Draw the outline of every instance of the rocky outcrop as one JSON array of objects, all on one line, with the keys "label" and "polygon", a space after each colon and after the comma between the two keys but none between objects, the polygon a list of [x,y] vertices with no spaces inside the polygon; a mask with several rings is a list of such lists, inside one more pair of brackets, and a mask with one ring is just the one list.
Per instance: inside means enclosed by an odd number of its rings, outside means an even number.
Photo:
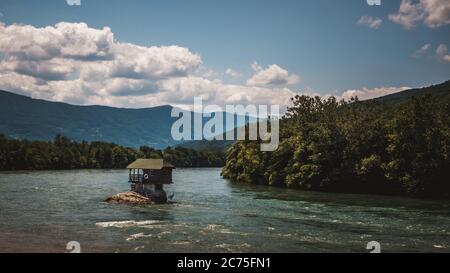
[{"label": "rocky outcrop", "polygon": [[139,194],[135,192],[131,192],[120,193],[110,197],[105,200],[105,202],[119,204],[141,205],[152,205],[158,203],[156,202],[150,198],[148,198]]}]

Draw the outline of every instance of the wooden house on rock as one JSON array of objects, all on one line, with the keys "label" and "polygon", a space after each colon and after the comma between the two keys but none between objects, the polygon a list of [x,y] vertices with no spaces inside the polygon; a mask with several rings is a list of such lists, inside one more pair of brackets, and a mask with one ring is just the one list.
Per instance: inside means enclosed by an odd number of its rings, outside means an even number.
[{"label": "wooden house on rock", "polygon": [[131,185],[131,191],[135,192],[141,195],[149,198],[158,203],[167,203],[167,195],[163,187],[164,185],[173,183],[172,178],[172,172],[175,167],[161,159],[138,159],[127,167],[129,170],[129,182]]}]

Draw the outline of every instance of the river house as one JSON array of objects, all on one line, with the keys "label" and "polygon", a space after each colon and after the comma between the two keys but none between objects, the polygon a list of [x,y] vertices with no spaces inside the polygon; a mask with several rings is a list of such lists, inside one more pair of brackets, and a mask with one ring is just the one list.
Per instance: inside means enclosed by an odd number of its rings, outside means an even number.
[{"label": "river house", "polygon": [[166,184],[172,184],[172,172],[175,167],[169,163],[161,159],[138,159],[127,167],[129,170],[129,182],[131,185],[131,191],[138,193],[153,200],[158,203],[163,203],[167,202],[167,195],[163,187]]}]

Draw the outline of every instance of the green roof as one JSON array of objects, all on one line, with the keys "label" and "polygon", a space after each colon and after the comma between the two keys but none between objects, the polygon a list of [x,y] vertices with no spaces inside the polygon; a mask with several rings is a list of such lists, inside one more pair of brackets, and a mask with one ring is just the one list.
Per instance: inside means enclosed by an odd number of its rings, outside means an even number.
[{"label": "green roof", "polygon": [[174,169],[175,167],[169,163],[164,161],[161,159],[139,159],[127,166],[127,169],[135,169],[154,170],[160,170],[164,168],[170,168]]}]

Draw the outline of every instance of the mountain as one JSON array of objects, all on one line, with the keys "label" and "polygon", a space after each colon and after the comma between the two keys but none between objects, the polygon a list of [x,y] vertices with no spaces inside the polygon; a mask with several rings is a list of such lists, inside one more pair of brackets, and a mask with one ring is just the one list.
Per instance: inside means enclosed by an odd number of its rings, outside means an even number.
[{"label": "mountain", "polygon": [[175,144],[170,136],[171,127],[174,120],[170,117],[172,106],[166,106],[144,109],[127,109],[99,106],[78,106],[62,103],[33,99],[0,90],[0,133],[13,138],[23,138],[33,140],[46,140],[53,139],[58,133],[78,141],[103,141],[112,142],[126,146],[135,147],[142,145],[147,145],[159,148]]},{"label": "mountain", "polygon": [[407,90],[375,99],[376,100],[381,102],[390,103],[400,103],[405,101],[413,97],[419,97],[429,95],[444,97],[450,96],[450,80],[443,83],[427,87]]},{"label": "mountain", "polygon": [[[172,125],[178,118],[171,118],[172,106],[164,106],[140,109],[129,109],[99,106],[80,106],[35,99],[0,90],[0,133],[12,138],[35,140],[52,140],[58,133],[77,141],[102,141],[111,142],[129,147],[137,147],[145,145],[160,149],[170,146],[175,146],[183,143],[172,140],[171,132]],[[226,115],[227,118],[233,115]]]},{"label": "mountain", "polygon": [[[173,140],[171,136],[171,125],[178,119],[171,117],[172,106],[164,106],[140,109],[130,109],[99,106],[80,106],[34,99],[24,96],[0,90],[0,133],[12,138],[36,140],[52,140],[58,133],[77,141],[107,141],[130,147],[137,147],[145,145],[160,149],[170,146],[182,146],[201,150],[206,149],[226,149],[234,141],[194,141],[178,142]],[[450,96],[450,80],[444,83],[428,87],[408,90],[375,99],[382,102],[395,104],[403,102],[414,96],[418,97],[426,95]],[[242,127],[245,123],[237,124]]]}]

